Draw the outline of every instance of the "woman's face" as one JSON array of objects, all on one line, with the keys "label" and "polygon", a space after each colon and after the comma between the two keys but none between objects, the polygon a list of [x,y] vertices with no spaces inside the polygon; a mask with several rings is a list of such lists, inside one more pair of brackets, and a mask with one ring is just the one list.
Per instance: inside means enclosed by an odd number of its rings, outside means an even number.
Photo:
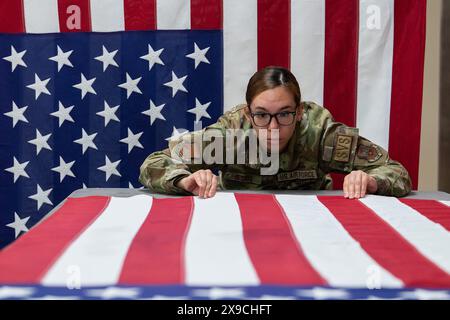
[{"label": "woman's face", "polygon": [[263,127],[257,126],[253,120],[248,109],[246,113],[247,118],[253,123],[253,127],[258,131],[266,128],[268,141],[267,145],[269,150],[271,145],[271,130],[278,129],[279,131],[279,151],[281,152],[285,150],[294,132],[296,124],[302,117],[303,110],[300,106],[296,106],[292,93],[286,88],[281,86],[273,89],[269,89],[261,93],[254,98],[250,106],[251,111],[253,114],[257,114],[260,119],[264,118],[267,113],[274,115],[274,114],[281,113],[279,117],[284,122],[292,116],[287,113],[298,111],[294,117],[294,121],[289,125],[280,125],[275,117],[272,118],[269,124]]}]

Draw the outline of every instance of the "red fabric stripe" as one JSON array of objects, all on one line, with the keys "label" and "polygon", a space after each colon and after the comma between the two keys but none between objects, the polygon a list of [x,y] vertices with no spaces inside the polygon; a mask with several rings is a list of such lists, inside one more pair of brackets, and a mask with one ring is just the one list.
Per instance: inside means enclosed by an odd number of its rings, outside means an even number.
[{"label": "red fabric stripe", "polygon": [[343,0],[339,1],[331,0],[326,0],[325,50],[324,85],[324,104],[332,113],[336,121],[342,122],[350,126],[356,126],[357,81],[358,49],[359,13],[359,4],[358,0]]},{"label": "red fabric stripe", "polygon": [[398,199],[403,203],[409,206],[417,211],[423,215],[430,220],[444,227],[448,231],[450,231],[450,207],[449,207],[438,201],[432,200],[427,200],[405,199]]},{"label": "red fabric stripe", "polygon": [[149,215],[136,236],[128,252],[119,281],[120,284],[180,284],[184,283],[184,249],[186,237],[193,211],[194,202],[192,197],[184,197],[175,199],[153,199],[152,207]]},{"label": "red fabric stripe", "polygon": [[[87,32],[91,31],[90,8],[90,4],[89,0],[79,0],[75,2],[72,0],[58,0],[58,9],[60,32]],[[79,21],[79,26],[73,23],[77,20]]]},{"label": "red fabric stripe", "polygon": [[286,219],[284,211],[273,195],[237,194],[236,192],[235,197],[238,203],[240,209],[243,226],[243,233],[244,239],[249,255],[262,284],[313,285],[325,285],[326,281],[319,275],[311,265],[303,253],[301,248],[294,235],[289,224]]},{"label": "red fabric stripe", "polygon": [[258,5],[258,69],[261,69],[267,66],[281,66],[286,68],[290,68],[290,1],[280,0],[259,0]]},{"label": "red fabric stripe", "polygon": [[0,32],[5,33],[18,33],[25,32],[25,28],[23,8],[23,4],[21,0],[9,0],[5,1],[0,1]]},{"label": "red fabric stripe", "polygon": [[4,250],[0,252],[0,283],[7,284],[35,284],[39,282],[51,266],[63,252],[67,246],[77,238],[104,210],[110,201],[110,197],[94,196],[82,198],[68,198],[62,207],[36,228],[30,231]]},{"label": "red fabric stripe", "polygon": [[[359,0],[343,0],[339,1],[331,0],[326,0],[325,11],[325,43],[324,76],[324,106],[330,110],[336,121],[341,122],[352,127],[356,126],[357,85],[359,15]],[[340,174],[332,174],[334,185],[334,189],[342,189],[344,176]]]},{"label": "red fabric stripe", "polygon": [[222,0],[191,0],[191,29],[211,29],[215,30],[223,28],[223,13]]},{"label": "red fabric stripe", "polygon": [[124,3],[125,27],[125,30],[129,31],[132,30],[156,30],[156,0],[125,0]]},{"label": "red fabric stripe", "polygon": [[413,183],[413,189],[417,189],[420,151],[421,119],[422,108],[424,63],[426,28],[426,0],[395,0],[394,5],[394,48],[390,123],[389,142],[389,150],[391,157],[401,162],[409,172]]},{"label": "red fabric stripe", "polygon": [[406,287],[434,287],[438,288],[450,286],[450,276],[427,258],[423,255],[394,229],[371,210],[359,201],[342,199],[341,197],[331,196],[326,197],[320,196],[318,198],[331,212],[355,240],[359,242],[362,248],[381,266],[403,281]]}]

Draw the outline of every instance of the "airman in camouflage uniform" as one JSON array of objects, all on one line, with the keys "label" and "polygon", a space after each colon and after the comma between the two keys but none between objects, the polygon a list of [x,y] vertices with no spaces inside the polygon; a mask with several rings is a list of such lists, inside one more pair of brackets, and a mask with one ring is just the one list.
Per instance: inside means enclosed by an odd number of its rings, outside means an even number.
[{"label": "airman in camouflage uniform", "polygon": [[[328,110],[311,102],[301,102],[301,94],[299,85],[295,77],[289,70],[279,67],[267,67],[253,74],[248,83],[246,94],[246,104],[237,106],[220,117],[216,123],[206,128],[182,136],[169,142],[169,148],[149,155],[140,168],[140,180],[143,185],[156,192],[175,194],[192,194],[207,198],[214,196],[217,189],[248,189],[253,190],[300,189],[319,190],[332,188],[332,180],[329,173],[334,172],[346,174],[343,187],[345,197],[350,199],[364,197],[367,192],[398,197],[407,195],[411,189],[411,181],[407,171],[401,164],[391,159],[386,151],[379,146],[358,135],[358,130],[334,121],[332,116]],[[212,173],[214,169],[219,169],[219,177]],[[230,131],[238,133],[230,139]]]},{"label": "airman in camouflage uniform", "polygon": [[[220,173],[218,189],[277,190],[275,189],[316,190],[332,189],[332,180],[329,173],[334,172],[347,174],[359,169],[376,180],[377,187],[376,194],[400,197],[407,195],[411,190],[411,181],[407,170],[398,162],[391,159],[386,150],[359,135],[358,130],[335,121],[328,110],[312,102],[301,102],[303,112],[301,119],[295,123],[295,130],[286,147],[279,155],[279,171],[273,175],[261,175],[261,168],[265,166],[260,163],[254,164],[248,162],[248,150],[246,150],[246,164],[233,164],[223,163],[219,164],[195,163],[191,161],[178,161],[173,158],[174,153],[183,158],[183,150],[190,149],[191,160],[198,156],[198,147],[193,136],[202,135],[211,130],[219,131],[225,137],[226,129],[242,129],[244,132],[253,128],[252,122],[244,115],[247,104],[237,106],[220,117],[216,123],[201,130],[186,134],[174,141],[169,141],[169,148],[150,154],[143,163],[140,169],[140,182],[154,192],[185,195],[192,194],[177,186],[177,182],[198,170],[211,169],[218,169]],[[207,146],[207,142],[203,142],[199,152]],[[232,149],[224,152],[238,152],[236,146]]]}]

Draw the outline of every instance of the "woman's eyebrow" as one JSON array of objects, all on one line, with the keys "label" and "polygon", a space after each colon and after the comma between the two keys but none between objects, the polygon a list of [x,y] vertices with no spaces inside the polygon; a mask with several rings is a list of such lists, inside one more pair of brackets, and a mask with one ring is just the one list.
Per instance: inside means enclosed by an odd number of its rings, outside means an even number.
[{"label": "woman's eyebrow", "polygon": [[[268,112],[267,109],[263,108],[265,107],[258,106],[256,108],[255,106],[255,111],[258,110],[259,110],[263,111]],[[283,107],[279,110],[280,111],[278,112],[283,111],[287,109],[291,109],[295,107],[292,106],[285,106]]]}]

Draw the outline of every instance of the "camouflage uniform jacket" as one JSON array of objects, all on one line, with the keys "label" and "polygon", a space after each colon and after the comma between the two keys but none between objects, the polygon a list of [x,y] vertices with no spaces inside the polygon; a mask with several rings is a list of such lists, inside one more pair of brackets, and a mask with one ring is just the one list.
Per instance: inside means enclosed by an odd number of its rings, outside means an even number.
[{"label": "camouflage uniform jacket", "polygon": [[[212,163],[202,160],[197,163],[192,163],[199,149],[193,145],[194,136],[215,129],[225,135],[226,129],[252,129],[252,124],[243,114],[246,105],[238,105],[220,117],[217,122],[201,130],[191,132],[169,143],[169,148],[150,154],[141,165],[139,181],[154,192],[170,194],[187,195],[191,194],[175,185],[179,180],[200,169],[219,170],[219,189],[277,190],[275,189],[316,190],[332,189],[332,180],[329,173],[333,172],[346,174],[356,170],[361,170],[374,177],[378,185],[377,194],[382,195],[400,197],[407,195],[411,190],[411,180],[407,171],[399,162],[392,160],[383,148],[358,135],[358,130],[335,121],[328,110],[311,102],[303,102],[303,118],[296,123],[295,130],[285,150],[279,154],[279,164],[278,173],[271,175],[260,175],[262,164],[250,164],[246,152],[246,162],[240,164]],[[190,161],[176,161],[173,156],[175,151],[182,158],[183,151],[178,146],[187,144],[190,151]],[[208,142],[202,142],[203,151]]]}]

